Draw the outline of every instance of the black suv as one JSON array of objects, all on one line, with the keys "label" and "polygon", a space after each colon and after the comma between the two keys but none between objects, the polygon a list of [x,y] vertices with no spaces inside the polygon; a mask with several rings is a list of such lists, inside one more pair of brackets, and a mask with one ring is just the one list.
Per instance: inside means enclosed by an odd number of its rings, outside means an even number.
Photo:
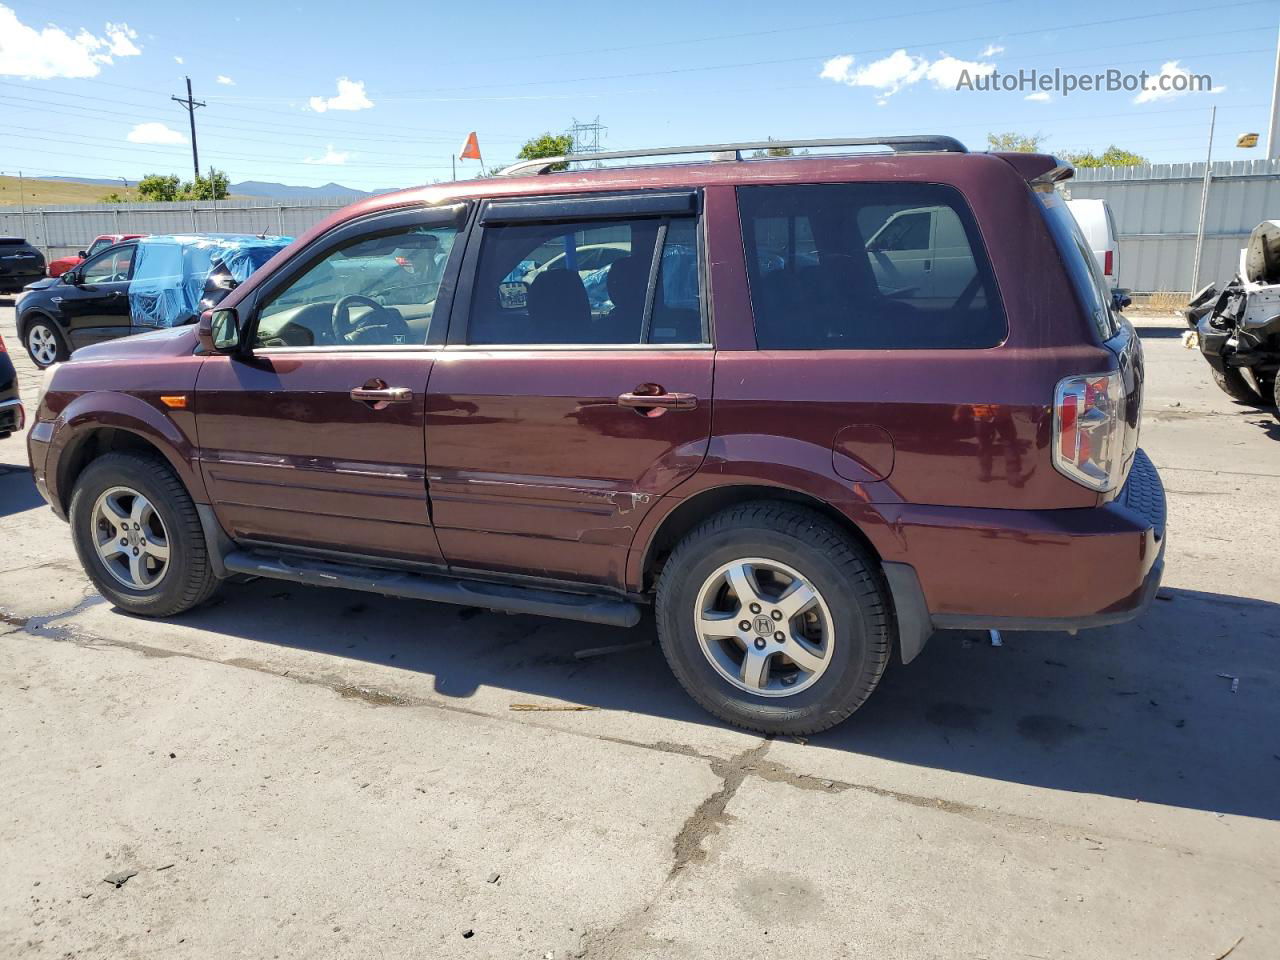
[{"label": "black suv", "polygon": [[0,293],[10,293],[19,291],[27,284],[44,277],[46,266],[44,255],[35,247],[22,238],[10,237],[0,237]]}]

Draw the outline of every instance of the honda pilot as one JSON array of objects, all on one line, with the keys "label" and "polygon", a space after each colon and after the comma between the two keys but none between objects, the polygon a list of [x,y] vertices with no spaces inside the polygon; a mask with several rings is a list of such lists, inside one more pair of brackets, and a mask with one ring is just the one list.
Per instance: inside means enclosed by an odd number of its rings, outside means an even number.
[{"label": "honda pilot", "polygon": [[[166,618],[201,604],[229,577],[262,577],[615,626],[635,626],[648,606],[672,672],[696,701],[723,721],[768,733],[809,734],[843,721],[872,694],[892,657],[909,663],[937,629],[1070,630],[1113,624],[1139,615],[1159,587],[1166,538],[1162,481],[1139,445],[1143,357],[1056,186],[1072,169],[1047,154],[971,153],[947,136],[793,142],[808,155],[746,158],[777,143],[722,144],[525,161],[493,177],[367,198],[333,215],[283,250],[192,325],[87,347],[46,372],[28,444],[37,486],[70,530],[85,571],[105,598],[129,613]],[[579,160],[625,161],[612,167],[555,169]]]}]

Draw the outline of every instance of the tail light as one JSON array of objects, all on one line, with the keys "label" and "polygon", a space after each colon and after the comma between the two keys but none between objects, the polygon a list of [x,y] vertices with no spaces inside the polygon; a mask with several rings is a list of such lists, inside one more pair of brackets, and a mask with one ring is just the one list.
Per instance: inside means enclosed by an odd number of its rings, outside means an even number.
[{"label": "tail light", "polygon": [[2,335],[0,335],[0,354],[6,353],[7,349]]},{"label": "tail light", "polygon": [[1123,469],[1123,413],[1124,391],[1121,375],[1116,372],[1066,378],[1057,383],[1054,402],[1053,461],[1056,468],[1069,478],[1091,489],[1106,493],[1118,486]]},{"label": "tail light", "polygon": [[1114,251],[1109,249],[1104,252],[1104,274],[1107,276],[1113,276],[1114,272],[1113,265]]}]

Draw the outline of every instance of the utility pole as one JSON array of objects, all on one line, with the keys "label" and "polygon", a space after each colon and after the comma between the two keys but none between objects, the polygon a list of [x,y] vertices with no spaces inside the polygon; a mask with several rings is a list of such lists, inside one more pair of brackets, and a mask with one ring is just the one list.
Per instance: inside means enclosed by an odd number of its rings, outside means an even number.
[{"label": "utility pole", "polygon": [[1200,286],[1199,281],[1206,222],[1207,207],[1211,178],[1212,151],[1214,130],[1216,119],[1216,105],[1212,107],[1207,153],[1199,215],[1199,221],[1194,258],[1192,292],[1197,291]]},{"label": "utility pole", "polygon": [[199,168],[194,109],[206,106],[204,102],[194,101],[192,97],[192,86],[190,78],[186,76],[187,95],[185,99],[177,96],[170,96],[172,100],[183,106],[189,114],[194,173],[197,180],[199,179]]}]

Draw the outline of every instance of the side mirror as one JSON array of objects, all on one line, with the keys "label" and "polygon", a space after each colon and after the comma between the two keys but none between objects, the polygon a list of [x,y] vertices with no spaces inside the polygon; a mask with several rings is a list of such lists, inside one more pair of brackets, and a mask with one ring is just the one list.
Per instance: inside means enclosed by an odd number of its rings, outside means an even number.
[{"label": "side mirror", "polygon": [[1112,293],[1112,300],[1113,308],[1119,313],[1131,305],[1132,301],[1127,292],[1122,290],[1114,290]]},{"label": "side mirror", "polygon": [[60,279],[62,284],[73,285],[77,285],[79,281],[75,270],[70,270],[63,273]]},{"label": "side mirror", "polygon": [[77,256],[81,259],[86,259],[88,255],[86,251],[82,250],[77,252]]},{"label": "side mirror", "polygon": [[235,353],[239,350],[241,335],[240,324],[237,312],[233,309],[215,309],[202,312],[198,324],[198,339],[203,349],[207,352],[225,354]]}]

